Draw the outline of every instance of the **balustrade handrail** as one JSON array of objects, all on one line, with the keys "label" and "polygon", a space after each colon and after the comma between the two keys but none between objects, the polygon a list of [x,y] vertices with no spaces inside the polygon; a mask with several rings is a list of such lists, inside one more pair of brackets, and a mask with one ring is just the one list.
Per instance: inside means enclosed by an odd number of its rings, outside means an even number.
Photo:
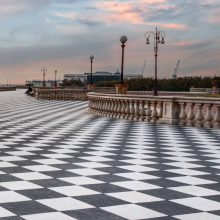
[{"label": "balustrade handrail", "polygon": [[126,94],[107,94],[91,92],[87,94],[89,101],[89,111],[95,114],[118,118],[122,118],[134,120],[139,120],[157,123],[176,124],[212,128],[210,127],[220,128],[220,98],[204,97],[196,97],[174,96],[158,96]]},{"label": "balustrade handrail", "polygon": [[47,99],[70,100],[87,100],[87,94],[88,90],[86,89],[69,89],[45,88],[36,88],[38,89],[34,89],[34,96],[39,99],[39,98],[43,99]]},{"label": "balustrade handrail", "polygon": [[143,100],[147,100],[145,99],[152,100],[162,101],[167,100],[172,100],[176,102],[187,102],[192,101],[196,103],[201,103],[201,102],[205,104],[207,103],[207,104],[211,102],[213,104],[220,104],[220,98],[206,97],[197,97],[175,96],[160,96],[144,95],[128,94],[130,95],[116,94],[111,94],[101,93],[89,92],[88,95],[88,97],[99,98],[106,97],[104,98],[119,99],[124,99]]}]

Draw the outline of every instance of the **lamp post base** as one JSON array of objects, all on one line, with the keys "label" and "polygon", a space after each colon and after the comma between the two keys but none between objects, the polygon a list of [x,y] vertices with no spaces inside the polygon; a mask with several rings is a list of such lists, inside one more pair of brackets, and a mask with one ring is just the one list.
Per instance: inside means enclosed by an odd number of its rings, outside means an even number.
[{"label": "lamp post base", "polygon": [[88,83],[87,88],[89,91],[94,91],[96,87],[96,85],[94,84],[89,84]]},{"label": "lamp post base", "polygon": [[122,83],[118,83],[120,84],[115,84],[116,92],[116,94],[127,94],[128,86],[128,84]]}]

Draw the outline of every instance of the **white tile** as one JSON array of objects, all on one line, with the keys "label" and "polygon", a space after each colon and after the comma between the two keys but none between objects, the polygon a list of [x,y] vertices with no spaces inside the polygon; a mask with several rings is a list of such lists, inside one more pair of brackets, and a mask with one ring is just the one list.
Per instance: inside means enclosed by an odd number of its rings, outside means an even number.
[{"label": "white tile", "polygon": [[152,196],[142,193],[134,191],[130,191],[126,192],[122,192],[112,193],[107,193],[108,196],[111,196],[125,201],[131,203],[142,203],[151,202],[162,201],[163,199],[156,197]]},{"label": "white tile", "polygon": [[25,180],[38,180],[46,179],[50,179],[54,178],[47,175],[41,173],[35,172],[26,172],[22,173],[18,173],[10,174],[18,178]]},{"label": "white tile", "polygon": [[10,191],[0,191],[0,203],[6,203],[15,202],[28,201],[32,199],[29,199],[29,198],[22,195],[16,192]]},{"label": "white tile", "polygon": [[74,163],[72,164],[76,165],[88,168],[99,168],[112,167],[110,165],[102,164],[104,163],[92,162],[82,162],[80,163]]},{"label": "white tile", "polygon": [[217,183],[217,182],[209,180],[203,179],[197,177],[189,176],[180,176],[182,177],[178,177],[166,178],[168,179],[179,182],[188,184],[193,185],[211,184]]},{"label": "white tile", "polygon": [[106,157],[96,156],[91,156],[85,157],[87,156],[83,157],[79,157],[79,158],[90,161],[95,162],[101,162],[112,161],[114,160]]},{"label": "white tile", "polygon": [[36,200],[40,203],[45,205],[58,211],[63,211],[74,210],[85,209],[94,208],[94,207],[88,204],[72,198],[64,197],[62,198],[56,198],[50,199]]},{"label": "white tile", "polygon": [[139,181],[124,181],[120,182],[112,182],[111,184],[119,186],[127,189],[139,191],[144,190],[157,189],[161,188],[161,187],[151,184]]},{"label": "white tile", "polygon": [[4,187],[11,190],[24,190],[35,189],[44,188],[33,183],[26,181],[12,181],[10,182],[0,182],[0,186]]},{"label": "white tile", "polygon": [[122,205],[106,207],[102,207],[102,209],[106,211],[122,217],[128,219],[133,220],[146,219],[157,218],[167,216],[162,213],[156,212],[156,211],[133,204],[130,204],[126,205]]},{"label": "white tile", "polygon": [[15,214],[9,211],[8,210],[1,207],[0,208],[0,217],[10,217],[15,216]]},{"label": "white tile", "polygon": [[49,188],[49,189],[57,192],[70,197],[77,196],[93,195],[100,194],[99,192],[92,190],[86,188],[81,186],[64,186],[62,187],[55,187]]},{"label": "white tile", "polygon": [[110,156],[115,155],[117,154],[103,151],[91,151],[89,152],[84,152],[87,154],[97,156]]},{"label": "white tile", "polygon": [[50,165],[65,164],[67,164],[67,162],[61,160],[53,159],[39,159],[35,160],[32,161],[34,161],[41,164]]},{"label": "white tile", "polygon": [[204,166],[196,164],[184,162],[171,162],[169,163],[165,163],[166,165],[178,167],[188,169],[193,168],[197,168],[204,167]]},{"label": "white tile", "polygon": [[127,165],[123,166],[119,166],[119,168],[131,171],[138,172],[146,172],[153,171],[157,171],[158,169],[153,168],[145,166],[137,165]]},{"label": "white tile", "polygon": [[162,157],[165,159],[175,161],[184,163],[182,162],[194,162],[199,161],[201,160],[193,158],[187,157],[182,157],[178,156],[180,157],[170,156],[166,156],[168,157]]},{"label": "white tile", "polygon": [[23,161],[28,159],[26,159],[21,157],[13,156],[2,156],[1,159],[3,161],[9,161],[7,162],[12,161]]},{"label": "white tile", "polygon": [[156,162],[151,161],[147,160],[137,159],[128,159],[124,160],[120,160],[121,162],[137,165],[145,165],[156,164]]},{"label": "white tile", "polygon": [[132,172],[128,173],[119,173],[113,174],[121,177],[129,178],[127,179],[140,180],[154,179],[158,179],[159,177],[148,174],[141,173],[135,172]]},{"label": "white tile", "polygon": [[97,184],[105,183],[105,182],[98,180],[88,177],[84,176],[80,176],[78,177],[69,177],[59,178],[60,180],[70,183],[77,185],[82,185]]},{"label": "white tile", "polygon": [[54,154],[42,154],[42,156],[55,159],[70,158],[72,158],[72,156],[64,154],[60,154],[56,153],[58,154],[52,153]]},{"label": "white tile", "polygon": [[37,172],[56,171],[61,170],[59,169],[51,166],[45,165],[34,165],[32,166],[24,166],[24,168]]},{"label": "white tile", "polygon": [[205,175],[209,174],[209,173],[201,171],[194,170],[190,169],[168,169],[170,170],[166,170],[164,171],[169,172],[176,173],[182,175],[190,176]]},{"label": "white tile", "polygon": [[51,212],[49,213],[42,213],[29,215],[25,215],[21,216],[23,219],[28,220],[78,220],[74,218],[64,214],[65,213],[57,212]]},{"label": "white tile", "polygon": [[81,169],[71,169],[66,171],[70,172],[75,173],[82,176],[88,176],[99,175],[103,175],[108,174],[108,173],[93,169],[87,168],[83,168]]},{"label": "white tile", "polygon": [[149,155],[145,154],[147,155],[143,154],[123,154],[123,156],[124,156],[137,159],[147,159],[156,158],[156,156]]},{"label": "white tile", "polygon": [[220,210],[220,203],[218,202],[203,198],[197,197],[191,197],[193,198],[188,198],[172,200],[171,201],[176,203],[190,207],[196,209],[203,211],[211,211]]},{"label": "white tile", "polygon": [[67,149],[52,149],[54,150],[49,150],[49,151],[61,154],[70,153],[70,154],[75,153],[79,152],[78,151]]},{"label": "white tile", "polygon": [[205,188],[197,186],[181,186],[179,187],[170,187],[169,189],[180,192],[185,193],[190,195],[199,196],[207,196],[220,195],[220,192],[218,191]]},{"label": "white tile", "polygon": [[30,152],[24,151],[10,151],[12,152],[8,152],[6,153],[12,155],[17,156],[26,156],[35,155],[35,154]]},{"label": "white tile", "polygon": [[0,162],[0,168],[11,167],[15,167],[18,166],[14,164],[9,162]]},{"label": "white tile", "polygon": [[201,213],[196,213],[181,215],[173,216],[176,218],[182,220],[220,220],[220,216],[219,216],[205,212],[199,212]]}]

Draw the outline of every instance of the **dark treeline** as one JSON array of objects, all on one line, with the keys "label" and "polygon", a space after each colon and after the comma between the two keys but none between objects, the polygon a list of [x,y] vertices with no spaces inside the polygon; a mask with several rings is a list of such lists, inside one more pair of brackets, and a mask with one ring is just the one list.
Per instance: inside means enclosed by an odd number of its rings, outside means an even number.
[{"label": "dark treeline", "polygon": [[[212,88],[213,86],[220,87],[220,77],[184,77],[180,78],[175,79],[177,80],[171,79],[158,79],[158,90],[163,91],[189,91],[191,87],[200,88]],[[128,83],[130,92],[131,91],[152,91],[154,86],[154,79],[150,78],[134,78],[136,79],[131,79],[126,81],[126,83]],[[101,82],[97,83],[97,86],[115,86],[113,85],[117,82]]]},{"label": "dark treeline", "polygon": [[[198,88],[211,88],[214,86],[220,88],[220,77],[184,77],[180,78],[175,79],[177,80],[171,79],[158,79],[158,90],[163,91],[189,91],[191,87]],[[129,86],[128,90],[133,91],[152,91],[154,86],[154,79],[152,78],[137,78],[133,79],[130,79],[125,81]],[[81,87],[86,86],[79,80],[63,80],[63,86],[66,87]],[[97,88],[98,87],[114,87],[116,83],[120,83],[116,81],[104,81],[96,83]]]}]

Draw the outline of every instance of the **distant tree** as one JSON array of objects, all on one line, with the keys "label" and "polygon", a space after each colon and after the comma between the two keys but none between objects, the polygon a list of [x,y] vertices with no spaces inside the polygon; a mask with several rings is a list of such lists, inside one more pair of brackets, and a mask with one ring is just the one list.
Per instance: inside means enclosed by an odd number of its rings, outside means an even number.
[{"label": "distant tree", "polygon": [[[189,91],[191,87],[200,88],[211,88],[213,84],[213,83],[219,87],[220,87],[220,77],[213,78],[211,77],[180,77],[175,80],[173,79],[158,79],[158,90],[165,91]],[[131,79],[126,82],[129,84],[129,88],[127,88],[131,91],[152,91],[154,87],[154,79],[152,78],[138,78],[134,79]]]}]

